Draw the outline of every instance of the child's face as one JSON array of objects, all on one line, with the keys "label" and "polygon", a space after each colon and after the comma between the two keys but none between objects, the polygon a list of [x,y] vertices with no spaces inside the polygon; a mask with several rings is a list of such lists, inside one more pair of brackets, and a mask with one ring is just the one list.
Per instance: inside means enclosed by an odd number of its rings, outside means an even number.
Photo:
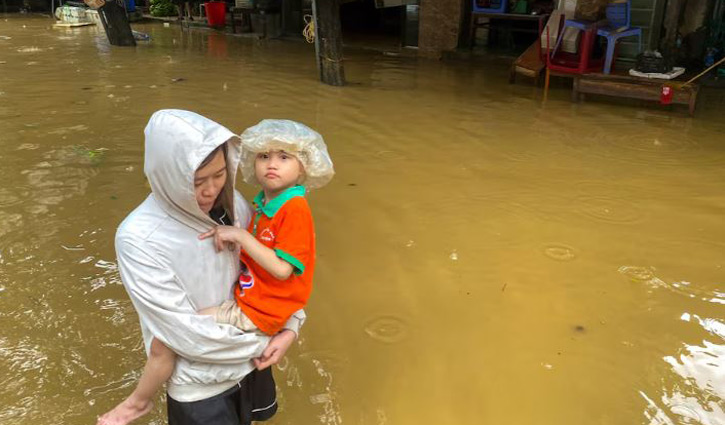
[{"label": "child's face", "polygon": [[267,195],[275,196],[284,190],[298,184],[303,174],[303,167],[296,157],[282,150],[277,150],[257,154],[255,162],[255,175],[260,184]]}]

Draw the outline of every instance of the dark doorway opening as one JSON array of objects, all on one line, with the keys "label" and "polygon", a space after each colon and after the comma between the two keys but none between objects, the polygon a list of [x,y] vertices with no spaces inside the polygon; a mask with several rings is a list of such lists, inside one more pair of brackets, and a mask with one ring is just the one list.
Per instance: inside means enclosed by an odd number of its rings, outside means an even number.
[{"label": "dark doorway opening", "polygon": [[[418,41],[418,5],[414,4],[408,5],[401,5],[402,1],[368,0],[353,0],[344,2],[340,9],[343,38],[346,45],[381,50],[399,50],[403,47],[417,47]],[[384,7],[392,4],[398,4],[390,7]]]}]

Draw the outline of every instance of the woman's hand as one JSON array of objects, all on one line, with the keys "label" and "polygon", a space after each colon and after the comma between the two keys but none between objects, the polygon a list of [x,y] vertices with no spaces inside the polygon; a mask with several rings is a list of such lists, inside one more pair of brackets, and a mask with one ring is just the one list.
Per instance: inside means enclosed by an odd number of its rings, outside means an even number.
[{"label": "woman's hand", "polygon": [[270,366],[278,363],[282,359],[289,348],[296,338],[296,334],[293,330],[285,329],[272,337],[269,343],[263,352],[261,357],[253,359],[253,363],[258,370],[262,370]]},{"label": "woman's hand", "polygon": [[198,236],[200,240],[206,239],[212,237],[214,238],[214,244],[217,252],[222,251],[226,247],[230,250],[234,250],[238,251],[243,237],[243,232],[247,232],[246,231],[236,226],[230,226],[220,225]]}]

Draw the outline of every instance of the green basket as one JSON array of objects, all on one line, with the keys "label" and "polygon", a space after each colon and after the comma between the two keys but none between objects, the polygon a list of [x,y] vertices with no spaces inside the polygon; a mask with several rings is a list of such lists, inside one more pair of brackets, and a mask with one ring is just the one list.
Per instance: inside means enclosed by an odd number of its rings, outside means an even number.
[{"label": "green basket", "polygon": [[513,3],[510,10],[510,13],[519,14],[527,14],[528,12],[528,1],[526,0],[518,0]]}]

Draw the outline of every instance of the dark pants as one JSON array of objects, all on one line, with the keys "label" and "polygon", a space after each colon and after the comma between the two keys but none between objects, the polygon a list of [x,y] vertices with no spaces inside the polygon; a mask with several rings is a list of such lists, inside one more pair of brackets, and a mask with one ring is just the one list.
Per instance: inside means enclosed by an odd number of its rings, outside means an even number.
[{"label": "dark pants", "polygon": [[261,371],[254,370],[235,386],[220,394],[207,399],[193,402],[179,402],[167,396],[168,424],[173,425],[249,425],[253,421],[264,421],[269,419],[277,412],[276,393],[271,367]]}]

